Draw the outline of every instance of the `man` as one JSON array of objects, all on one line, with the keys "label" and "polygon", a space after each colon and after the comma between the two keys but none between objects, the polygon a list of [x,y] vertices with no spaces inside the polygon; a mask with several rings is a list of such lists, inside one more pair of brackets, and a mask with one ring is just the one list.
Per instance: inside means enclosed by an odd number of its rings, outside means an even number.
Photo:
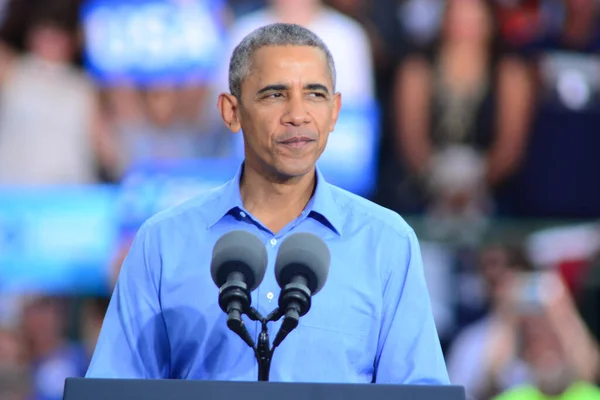
[{"label": "man", "polygon": [[[268,251],[268,271],[260,287],[252,295],[253,304],[264,316],[276,307],[279,289],[272,270],[280,242],[293,233],[310,231],[322,238],[331,249],[331,266],[326,286],[314,297],[311,310],[275,352],[269,378],[274,381],[447,384],[448,378],[434,323],[422,269],[421,255],[415,233],[398,215],[328,184],[315,166],[335,125],[341,105],[341,95],[335,92],[335,67],[329,50],[314,33],[297,25],[271,24],[249,34],[234,50],[230,65],[230,94],[220,94],[218,104],[222,118],[232,132],[243,131],[246,158],[237,175],[228,184],[150,219],[140,229],[121,270],[87,377],[256,380],[258,370],[253,351],[226,327],[226,316],[217,305],[218,289],[211,280],[209,265],[213,246],[219,237],[233,229],[244,229],[262,238]],[[259,326],[246,320],[252,337],[257,338]],[[277,332],[281,322],[269,326],[270,332]]]}]

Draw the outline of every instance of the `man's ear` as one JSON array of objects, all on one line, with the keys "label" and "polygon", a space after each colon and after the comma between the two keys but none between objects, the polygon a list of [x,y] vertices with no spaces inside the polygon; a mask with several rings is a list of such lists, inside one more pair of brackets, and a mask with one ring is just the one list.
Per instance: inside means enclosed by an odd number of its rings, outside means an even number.
[{"label": "man's ear", "polygon": [[342,102],[342,98],[341,93],[337,92],[339,93],[334,93],[333,98],[333,103],[332,114],[331,123],[329,128],[329,132],[333,132],[338,119],[341,108]]},{"label": "man's ear", "polygon": [[240,131],[241,125],[239,119],[239,103],[238,99],[234,96],[230,94],[226,93],[221,93],[218,98],[218,106],[222,119],[227,127],[233,132],[236,133]]}]

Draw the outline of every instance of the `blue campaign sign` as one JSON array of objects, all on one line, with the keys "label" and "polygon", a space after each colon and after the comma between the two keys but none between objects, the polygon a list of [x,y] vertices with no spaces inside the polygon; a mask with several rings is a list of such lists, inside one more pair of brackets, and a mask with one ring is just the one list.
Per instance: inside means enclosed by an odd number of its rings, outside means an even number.
[{"label": "blue campaign sign", "polygon": [[35,292],[103,294],[107,289],[109,263],[117,235],[117,225],[115,208],[117,191],[113,186],[83,186],[79,187],[64,187],[0,188],[0,292]]},{"label": "blue campaign sign", "polygon": [[204,82],[211,78],[223,51],[226,33],[223,21],[225,6],[224,0],[89,0],[83,5],[81,14],[85,35],[84,55],[86,68],[98,82],[107,84],[123,82],[131,82],[139,84]]}]

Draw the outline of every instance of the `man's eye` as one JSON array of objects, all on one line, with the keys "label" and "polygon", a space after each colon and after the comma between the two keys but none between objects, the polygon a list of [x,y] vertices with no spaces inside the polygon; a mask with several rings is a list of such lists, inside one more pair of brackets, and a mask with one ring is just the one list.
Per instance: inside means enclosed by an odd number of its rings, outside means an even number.
[{"label": "man's eye", "polygon": [[324,98],[326,97],[324,93],[318,92],[313,92],[309,93],[309,96],[314,97]]},{"label": "man's eye", "polygon": [[283,96],[283,94],[281,93],[271,93],[266,96],[266,98],[279,98]]}]

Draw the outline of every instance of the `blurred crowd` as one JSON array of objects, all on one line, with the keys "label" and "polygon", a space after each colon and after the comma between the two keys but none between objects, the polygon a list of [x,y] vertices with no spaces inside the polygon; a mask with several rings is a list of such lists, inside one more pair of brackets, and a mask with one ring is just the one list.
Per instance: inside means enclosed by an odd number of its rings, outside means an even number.
[{"label": "blurred crowd", "polygon": [[[408,217],[416,216],[437,323],[453,383],[465,386],[470,399],[600,399],[600,202],[600,39],[600,0],[228,0],[220,19],[226,30],[228,51],[252,29],[274,21],[299,23],[322,37],[334,55],[344,107],[358,107],[375,101],[379,108],[377,178],[369,198]],[[2,0],[0,6],[0,187],[64,185],[119,184],[133,165],[143,162],[227,157],[236,151],[236,139],[222,128],[216,110],[216,94],[227,89],[227,58],[220,59],[209,79],[165,80],[141,83],[125,77],[107,86],[91,76],[85,65],[86,40],[80,15],[84,0]],[[8,295],[0,294],[0,399],[61,400],[64,377],[84,375],[108,301],[107,297]],[[567,228],[544,230],[524,236],[510,233],[492,238],[485,235],[502,221],[531,221],[541,219],[573,221]],[[112,286],[132,235],[126,235],[113,257]]]}]

